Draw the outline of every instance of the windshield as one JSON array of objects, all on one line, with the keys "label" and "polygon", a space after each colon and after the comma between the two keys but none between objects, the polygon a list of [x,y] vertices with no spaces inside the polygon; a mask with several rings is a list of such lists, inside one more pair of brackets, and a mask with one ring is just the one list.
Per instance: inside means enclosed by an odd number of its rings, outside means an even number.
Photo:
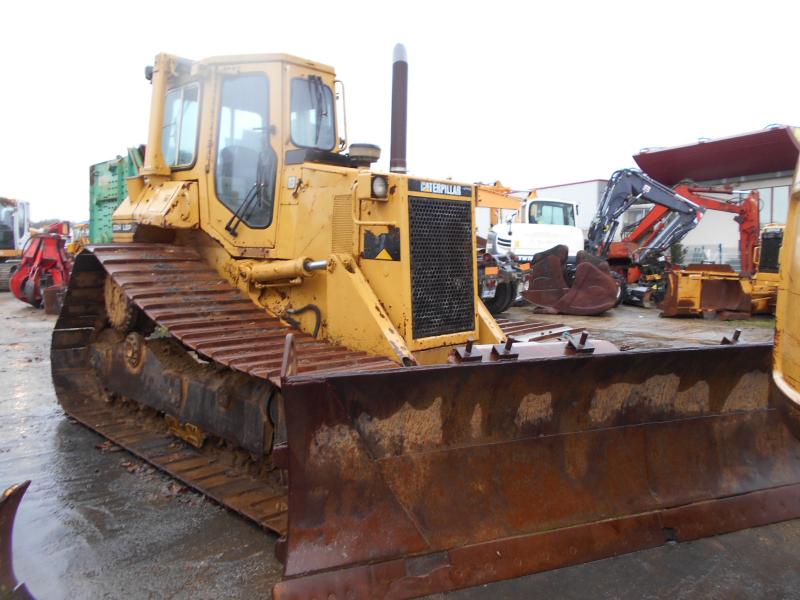
[{"label": "windshield", "polygon": [[9,249],[14,247],[13,221],[12,221],[14,209],[12,208],[0,208],[0,249]]},{"label": "windshield", "polygon": [[312,75],[307,78],[293,78],[291,84],[291,137],[294,144],[300,147],[333,150],[335,138],[333,96],[331,89],[323,83],[320,77]]},{"label": "windshield", "polygon": [[534,224],[560,225],[575,226],[574,209],[572,205],[558,202],[536,201],[529,204],[529,217],[528,222]]}]

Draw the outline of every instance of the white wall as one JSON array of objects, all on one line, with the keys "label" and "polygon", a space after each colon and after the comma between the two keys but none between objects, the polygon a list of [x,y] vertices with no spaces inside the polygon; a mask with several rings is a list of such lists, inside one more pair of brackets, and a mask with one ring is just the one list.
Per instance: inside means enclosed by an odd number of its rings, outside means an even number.
[{"label": "white wall", "polygon": [[543,198],[551,198],[575,202],[578,206],[578,214],[576,218],[576,225],[586,233],[596,212],[598,203],[607,184],[607,180],[594,180],[590,181],[537,188],[537,196]]}]

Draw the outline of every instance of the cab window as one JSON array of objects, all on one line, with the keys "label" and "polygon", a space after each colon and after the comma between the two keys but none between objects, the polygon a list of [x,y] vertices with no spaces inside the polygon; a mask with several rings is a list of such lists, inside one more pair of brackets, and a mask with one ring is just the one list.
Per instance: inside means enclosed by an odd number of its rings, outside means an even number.
[{"label": "cab window", "polygon": [[291,135],[292,141],[297,147],[314,148],[330,151],[334,148],[335,136],[333,94],[330,88],[324,84],[319,76],[312,75],[307,78],[293,78],[291,84]]},{"label": "cab window", "polygon": [[277,160],[276,155],[270,143],[270,132],[268,99],[269,91],[267,78],[261,74],[236,76],[223,79],[222,86],[215,178],[216,193],[219,200],[247,225],[252,228],[266,228],[272,223]]},{"label": "cab window", "polygon": [[534,202],[529,205],[529,223],[553,225],[563,225],[574,226],[575,222],[573,206],[568,204],[544,202]]},{"label": "cab window", "polygon": [[195,83],[170,90],[167,94],[165,108],[162,137],[162,150],[166,164],[172,167],[191,166],[194,162],[196,149],[198,128],[198,106],[199,86]]}]

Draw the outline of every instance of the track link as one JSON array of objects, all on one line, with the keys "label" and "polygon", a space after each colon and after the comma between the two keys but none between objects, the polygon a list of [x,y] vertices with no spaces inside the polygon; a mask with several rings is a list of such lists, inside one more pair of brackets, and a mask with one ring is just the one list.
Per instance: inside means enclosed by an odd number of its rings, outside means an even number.
[{"label": "track link", "polygon": [[0,262],[0,292],[6,292],[10,291],[10,280],[13,275],[13,271],[19,266],[19,261],[8,261],[4,262]]}]

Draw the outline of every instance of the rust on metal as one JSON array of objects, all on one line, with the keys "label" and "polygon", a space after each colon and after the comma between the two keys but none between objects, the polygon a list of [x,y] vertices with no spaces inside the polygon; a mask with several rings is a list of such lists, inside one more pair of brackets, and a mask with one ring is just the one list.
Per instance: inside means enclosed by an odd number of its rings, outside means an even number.
[{"label": "rust on metal", "polygon": [[529,274],[530,288],[522,294],[524,298],[554,314],[597,315],[613,308],[617,303],[619,292],[619,286],[611,275],[607,263],[583,252],[579,253],[573,281],[570,285],[565,278],[568,253],[568,248],[562,244],[534,256]]},{"label": "rust on metal", "polygon": [[[281,534],[286,532],[286,489],[280,470],[288,468],[288,449],[267,410],[281,411],[279,397],[280,375],[394,368],[394,363],[320,342],[292,329],[248,302],[189,249],[159,243],[96,247],[78,255],[70,289],[54,331],[52,353],[53,378],[61,404],[72,417],[179,480],[258,524]],[[571,329],[556,323],[503,321],[499,325],[514,339],[552,341]],[[208,434],[222,440],[235,440],[236,446],[256,457],[269,457],[249,464],[246,470],[235,466],[235,452],[202,444]],[[147,407],[171,417],[177,425],[173,431],[203,449],[174,440],[164,419],[141,420],[141,407]],[[175,336],[147,338],[130,329],[139,325],[152,332],[157,324]],[[143,324],[138,311],[146,311],[155,323]],[[196,360],[185,351],[187,347],[205,360]],[[252,475],[254,465],[268,472]]]},{"label": "rust on metal", "polygon": [[[83,253],[78,257],[88,261],[95,256],[115,284],[151,319],[167,329],[178,340],[202,357],[241,372],[260,377],[273,378],[278,385],[286,334],[294,332],[298,372],[338,370],[396,368],[396,364],[386,359],[372,356],[315,340],[312,336],[295,330],[256,306],[220,277],[194,249],[166,244],[148,244],[136,243],[90,247],[91,253]],[[124,302],[118,301],[123,306],[120,310],[123,319],[127,314]]]},{"label": "rust on metal", "polygon": [[[249,302],[205,264],[194,251],[181,247],[144,244],[96,248],[79,256],[51,344],[53,377],[60,401],[71,416],[211,498],[283,537],[277,546],[287,578],[275,588],[275,597],[407,597],[462,587],[684,539],[800,516],[800,444],[790,433],[768,394],[770,346],[741,343],[701,349],[624,352],[561,324],[499,322],[509,341],[498,346],[471,344],[450,357],[481,357],[455,365],[399,368],[391,361],[336,347],[299,332]],[[106,288],[111,278],[136,309],[120,311],[123,326],[130,315],[135,331],[108,325]],[[163,415],[202,430],[207,439],[198,449],[171,436]],[[573,333],[572,345],[559,338]]]},{"label": "rust on metal", "polygon": [[740,277],[730,265],[694,264],[682,269],[667,271],[668,283],[666,293],[660,305],[662,317],[694,317],[717,318],[724,320],[750,318],[752,304],[750,295],[745,292],[740,281]]},{"label": "rust on metal", "polygon": [[24,583],[19,583],[14,572],[12,552],[12,539],[15,516],[20,503],[31,482],[27,481],[11,486],[0,495],[0,597],[4,600],[34,600]]},{"label": "rust on metal", "polygon": [[800,443],[790,433],[768,395],[771,345],[740,344],[699,349],[643,351],[487,364],[466,363],[456,368],[431,367],[326,377],[298,376],[284,381],[290,465],[286,579],[275,587],[275,598],[327,597],[351,590],[359,597],[408,597],[484,583],[662,544],[800,517]]}]

